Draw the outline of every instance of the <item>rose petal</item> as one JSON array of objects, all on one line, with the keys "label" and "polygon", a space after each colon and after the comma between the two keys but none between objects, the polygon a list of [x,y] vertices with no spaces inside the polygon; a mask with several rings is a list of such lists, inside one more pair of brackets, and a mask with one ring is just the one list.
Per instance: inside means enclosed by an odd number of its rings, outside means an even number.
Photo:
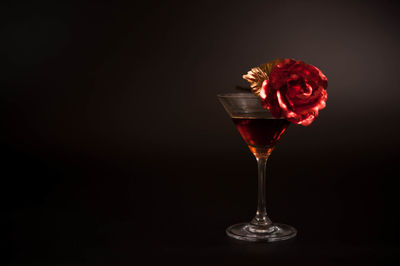
[{"label": "rose petal", "polygon": [[259,95],[262,99],[263,100],[265,100],[267,98],[267,94],[266,90],[268,85],[268,81],[269,82],[267,78],[265,81],[264,79],[264,81],[261,88]]},{"label": "rose petal", "polygon": [[292,118],[296,117],[296,113],[292,112],[294,111],[289,110],[287,106],[282,99],[282,97],[279,91],[277,91],[277,97],[279,105],[281,108],[286,118]]},{"label": "rose petal", "polygon": [[297,123],[304,126],[308,126],[313,122],[316,117],[313,115],[308,116],[306,119],[305,119]]}]

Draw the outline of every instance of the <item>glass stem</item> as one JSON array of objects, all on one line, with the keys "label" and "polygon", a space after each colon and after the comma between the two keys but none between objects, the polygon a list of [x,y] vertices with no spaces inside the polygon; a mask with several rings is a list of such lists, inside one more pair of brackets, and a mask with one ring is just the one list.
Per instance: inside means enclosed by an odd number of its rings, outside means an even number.
[{"label": "glass stem", "polygon": [[271,224],[272,223],[270,219],[268,218],[266,210],[266,165],[268,158],[269,157],[259,157],[261,158],[257,158],[258,168],[258,203],[256,215],[251,222],[251,225],[258,226],[267,226]]}]

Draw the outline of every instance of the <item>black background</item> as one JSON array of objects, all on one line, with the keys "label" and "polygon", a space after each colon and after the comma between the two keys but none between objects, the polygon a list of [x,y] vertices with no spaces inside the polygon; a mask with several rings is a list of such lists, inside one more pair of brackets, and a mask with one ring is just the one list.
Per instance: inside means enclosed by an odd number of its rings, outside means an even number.
[{"label": "black background", "polygon": [[[1,63],[0,128],[1,176],[0,263],[44,263],[141,264],[145,263],[303,265],[376,265],[395,264],[399,261],[398,192],[399,157],[398,118],[400,114],[399,103],[399,6],[393,1],[259,1],[225,2],[202,1],[197,3],[170,1],[162,3],[86,2],[53,2],[16,3],[0,3]],[[255,161],[216,98],[216,93],[233,91],[236,85],[246,86],[241,77],[249,68],[278,57],[305,61],[319,67],[329,79],[327,108],[320,112],[320,116],[309,128],[292,124],[269,160],[267,192],[269,214],[273,220],[293,225],[299,232],[296,240],[273,244],[250,244],[228,239],[224,231],[229,224],[250,220],[255,213],[257,184]]]}]

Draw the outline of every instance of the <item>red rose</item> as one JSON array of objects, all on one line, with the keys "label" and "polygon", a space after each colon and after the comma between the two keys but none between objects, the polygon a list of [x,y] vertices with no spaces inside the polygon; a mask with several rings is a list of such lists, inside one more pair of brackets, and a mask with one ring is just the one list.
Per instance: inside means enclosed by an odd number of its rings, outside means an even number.
[{"label": "red rose", "polygon": [[272,70],[268,79],[263,82],[260,94],[264,107],[268,109],[275,118],[283,117],[291,122],[305,126],[309,126],[318,115],[318,112],[326,106],[327,96],[326,87],[327,89],[327,79],[323,73],[317,68],[301,61],[297,61],[290,59],[282,59]]}]

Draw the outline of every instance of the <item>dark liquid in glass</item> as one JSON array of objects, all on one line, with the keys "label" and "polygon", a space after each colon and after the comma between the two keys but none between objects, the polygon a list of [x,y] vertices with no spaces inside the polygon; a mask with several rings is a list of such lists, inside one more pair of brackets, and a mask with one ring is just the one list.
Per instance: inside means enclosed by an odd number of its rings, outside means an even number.
[{"label": "dark liquid in glass", "polygon": [[277,119],[255,118],[232,118],[235,124],[241,135],[245,141],[248,145],[250,149],[256,157],[268,157],[272,151],[275,145],[286,130],[289,126],[290,122],[284,119]]}]

